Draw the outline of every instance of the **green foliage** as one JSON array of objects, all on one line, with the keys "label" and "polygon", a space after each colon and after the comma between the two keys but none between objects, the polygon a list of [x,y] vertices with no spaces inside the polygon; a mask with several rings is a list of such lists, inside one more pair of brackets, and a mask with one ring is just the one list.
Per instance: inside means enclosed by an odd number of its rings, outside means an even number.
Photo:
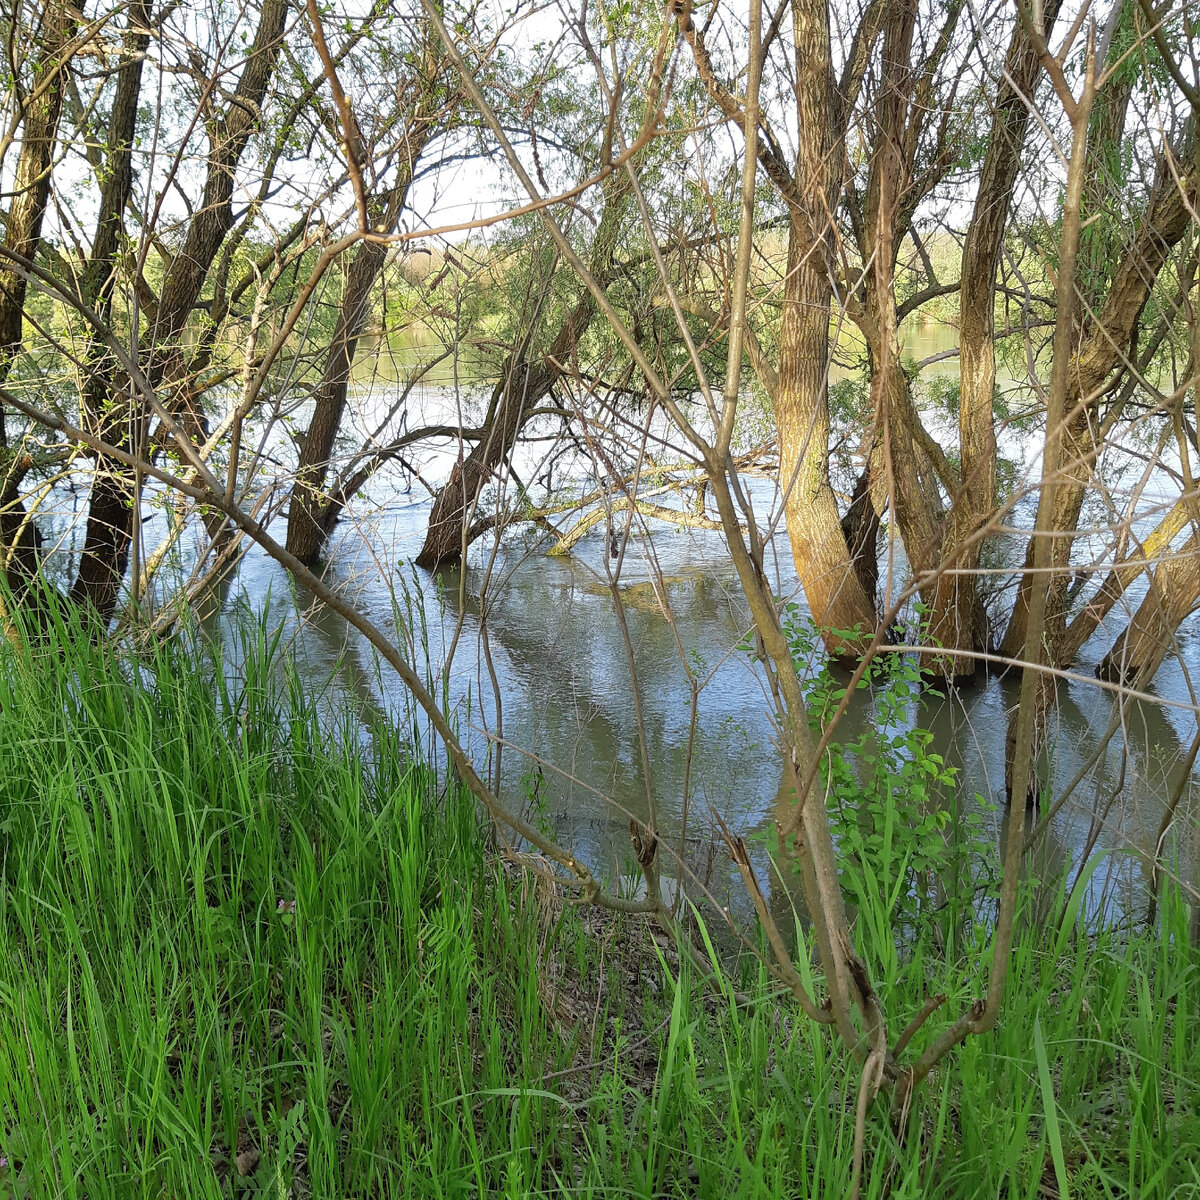
[{"label": "green foliage", "polygon": [[[324,723],[289,667],[278,632],[259,624],[226,656],[200,656],[177,643],[128,660],[64,619],[37,643],[0,646],[0,1197],[482,1197],[844,1197],[849,1182],[857,1070],[824,1028],[796,1018],[757,958],[722,955],[700,925],[718,987],[705,987],[637,922],[580,913],[539,894],[536,877],[489,861],[474,806],[458,789],[446,789],[391,730]],[[1054,1178],[1074,1197],[1185,1196],[1200,1186],[1192,1152],[1200,1140],[1200,975],[1179,893],[1167,890],[1160,934],[1084,930],[1075,908],[1053,936],[1021,921],[1003,1020],[993,1036],[971,1039],[916,1093],[902,1144],[881,1105],[868,1116],[864,1197],[1037,1197]],[[918,938],[904,970],[887,967],[878,983],[898,1028],[937,990],[960,1012],[978,991],[976,943],[935,954]],[[799,921],[800,969],[813,984]],[[917,1038],[917,1053],[938,1030],[936,1017]],[[886,687],[902,703],[903,675]]]},{"label": "green foliage", "polygon": [[932,408],[941,413],[956,417],[958,416],[961,400],[961,382],[956,376],[946,375],[936,375],[928,378],[917,377],[913,382],[914,399],[919,408]]},{"label": "green foliage", "polygon": [[[934,748],[934,734],[917,724],[927,695],[932,695],[914,658],[887,652],[871,659],[856,687],[871,694],[872,726],[848,742],[831,739],[820,762],[820,783],[828,803],[838,846],[847,900],[863,915],[862,929],[872,955],[885,962],[911,958],[915,946],[927,938],[941,946],[954,936],[970,909],[976,878],[992,875],[996,850],[984,832],[985,801],[978,795],[969,811],[961,811],[957,795],[958,773]],[[804,689],[812,732],[821,736],[847,691],[838,671],[816,652],[819,639],[814,625],[793,606],[784,627],[797,666],[816,663],[815,670],[805,672]]]}]

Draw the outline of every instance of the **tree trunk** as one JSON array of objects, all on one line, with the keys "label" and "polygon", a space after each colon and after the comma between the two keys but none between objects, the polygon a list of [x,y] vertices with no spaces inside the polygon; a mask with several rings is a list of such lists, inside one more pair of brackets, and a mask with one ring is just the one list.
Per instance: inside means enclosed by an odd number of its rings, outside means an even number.
[{"label": "tree trunk", "polygon": [[[1054,664],[1047,643],[1053,593],[1051,567],[1057,544],[1052,534],[1057,527],[1064,488],[1060,468],[1069,452],[1063,449],[1075,365],[1076,327],[1076,281],[1083,189],[1087,166],[1089,117],[1095,93],[1095,65],[1090,46],[1086,58],[1082,93],[1070,112],[1072,143],[1063,202],[1063,217],[1059,243],[1059,267],[1055,291],[1055,317],[1050,384],[1048,389],[1038,505],[1031,538],[1031,570],[1025,574],[1029,583],[1025,642],[1021,652],[1026,668],[1021,680],[1020,697],[1010,719],[1006,743],[1006,788],[1009,800],[1021,805],[1037,799],[1040,792],[1037,769],[1039,752],[1046,739],[1050,703],[1053,693],[1053,677],[1038,668]],[[1006,856],[1004,908],[1014,911],[1017,874],[1009,868],[1019,862],[1019,851]],[[1014,845],[1019,846],[1024,815],[1016,817]]]},{"label": "tree trunk", "polygon": [[[131,7],[112,108],[109,115],[107,145],[96,230],[83,278],[83,300],[106,322],[110,319],[118,258],[124,233],[124,215],[133,187],[132,149],[136,130],[144,54],[148,41],[149,6],[140,1]],[[100,456],[96,456],[84,553],[72,592],[74,599],[85,598],[80,581],[91,574],[100,550],[110,562],[120,560],[119,539],[122,509],[132,510],[132,481],[127,472]],[[99,329],[89,332],[88,371],[84,386],[84,411],[93,428],[107,440],[123,447],[133,445],[128,421],[135,409],[128,393],[113,403],[115,360]],[[105,609],[99,589],[93,595],[99,610]],[[117,587],[105,588],[115,604]]]},{"label": "tree trunk", "polygon": [[1150,564],[1169,552],[1170,543],[1188,522],[1187,504],[1181,498],[1164,516],[1158,525],[1133,552],[1109,572],[1098,591],[1070,622],[1061,643],[1060,666],[1071,666],[1080,650],[1131,584],[1150,569]]},{"label": "tree trunk", "polygon": [[[465,457],[461,454],[447,482],[435,499],[422,547],[415,564],[429,570],[457,561],[486,524],[472,518],[483,488],[514,450],[523,426],[561,376],[561,365],[571,360],[596,311],[596,301],[589,291],[582,288],[544,356],[522,349],[509,358],[493,395],[481,438]],[[607,286],[615,275],[617,240],[633,189],[627,173],[623,170],[608,176],[603,185],[605,204],[589,257],[589,271],[602,288]]]},{"label": "tree trunk", "polygon": [[[1016,17],[996,101],[976,199],[963,250],[960,283],[960,487],[952,499],[941,550],[943,569],[933,590],[930,638],[947,652],[929,658],[928,668],[957,684],[974,682],[980,663],[969,655],[988,649],[986,623],[976,577],[982,545],[977,536],[994,506],[997,453],[994,407],[996,373],[994,327],[996,273],[1029,122],[1029,98],[1033,95],[1042,68],[1023,19]],[[1062,0],[1049,0],[1045,7],[1045,28],[1052,28]]]},{"label": "tree trunk", "polygon": [[[387,258],[386,246],[373,241],[359,244],[348,270],[334,335],[316,393],[313,414],[302,439],[297,472],[290,496],[286,548],[309,567],[318,557],[342,508],[330,505],[323,491],[337,435],[341,427],[356,348],[368,313],[371,292]],[[373,208],[386,210],[381,227],[392,228],[403,206],[411,177],[407,175]]]},{"label": "tree trunk", "polygon": [[867,462],[857,479],[848,509],[842,520],[842,527],[854,569],[864,593],[875,602],[878,598],[879,580],[878,541],[881,525],[880,516],[873,498],[875,465],[873,454],[869,453]]},{"label": "tree trunk", "polygon": [[[264,0],[255,37],[229,105],[212,130],[204,194],[181,247],[168,269],[150,331],[153,339],[144,374],[154,388],[183,369],[178,339],[197,300],[207,273],[233,223],[232,199],[236,169],[251,133],[257,125],[278,57],[289,7],[286,0]],[[134,473],[122,465],[99,456],[91,493],[83,552],[70,596],[89,605],[104,623],[112,616],[128,562],[133,522],[138,499]],[[144,443],[148,412],[129,380],[118,376],[99,411],[107,413],[98,432],[125,449]],[[193,425],[199,418],[188,414]]]},{"label": "tree trunk", "polygon": [[[425,539],[416,561],[418,566],[431,569],[459,560],[473,539],[474,509],[483,488],[502,463],[507,460],[529,415],[549,393],[561,373],[547,360],[558,355],[548,355],[545,360],[510,361],[494,393],[490,419],[485,425],[484,434],[464,459],[461,455],[444,487],[439,491],[431,511]],[[590,320],[592,305],[581,299]],[[568,321],[564,328],[574,329],[576,321]]]},{"label": "tree trunk", "polygon": [[1153,573],[1147,593],[1131,620],[1097,668],[1096,676],[1107,681],[1135,685],[1148,683],[1174,644],[1178,627],[1200,602],[1200,540],[1194,532],[1177,552],[1161,561]]},{"label": "tree trunk", "polygon": [[[5,225],[5,248],[21,258],[33,261],[41,244],[41,229],[50,192],[53,154],[63,103],[64,83],[60,75],[67,67],[60,59],[65,45],[75,33],[78,23],[62,0],[50,0],[46,15],[43,49],[33,80],[34,90],[23,115],[21,148],[13,184],[12,199]],[[6,262],[0,264],[0,382],[6,379],[23,342],[23,323],[27,281],[24,275],[8,268]],[[0,447],[7,446],[7,435],[0,412]],[[46,74],[54,74],[57,78],[47,81]]]},{"label": "tree trunk", "polygon": [[[873,418],[878,427],[873,436],[874,447],[871,470],[879,511],[891,506],[913,576],[920,577],[934,569],[942,539],[943,511],[937,469],[920,436],[921,422],[912,399],[910,383],[900,363],[895,296],[890,278],[882,292],[873,287],[868,289],[868,302],[858,323],[868,345],[873,366],[871,385]],[[881,324],[891,332],[882,333]]]},{"label": "tree trunk", "polygon": [[828,214],[834,210],[840,179],[831,177],[833,109],[828,14],[823,0],[798,0],[793,6],[799,140],[795,177],[804,202],[804,212],[792,208],[780,335],[776,421],[779,435],[780,477],[784,490],[786,522],[795,565],[814,620],[832,654],[853,654],[864,634],[873,633],[877,620],[874,598],[866,593],[855,570],[828,475],[829,410],[827,396],[831,289],[825,260],[832,250]]},{"label": "tree trunk", "polygon": [[779,391],[776,413],[779,441],[781,487],[785,489],[786,522],[795,565],[813,618],[832,653],[852,653],[864,634],[869,637],[878,621],[873,598],[866,594],[856,573],[828,476],[829,416],[827,402],[829,288],[822,274],[801,260],[807,257],[802,235],[793,230],[788,257],[788,278],[782,316],[779,370]]},{"label": "tree trunk", "polygon": [[[31,98],[23,115],[21,143],[5,230],[4,247],[26,262],[36,260],[41,242],[41,231],[50,191],[54,148],[63,104],[64,89],[62,51],[77,29],[77,20],[62,0],[50,0],[46,12],[40,60],[34,72],[34,89],[50,84]],[[10,453],[4,411],[0,405],[0,578],[16,593],[23,594],[38,569],[41,538],[20,497],[20,486],[32,463],[27,454]],[[23,327],[27,280],[0,261],[0,386],[6,381],[23,344]],[[57,78],[47,81],[47,73],[54,73]]]},{"label": "tree trunk", "polygon": [[[1146,302],[1167,256],[1185,234],[1196,199],[1197,168],[1192,163],[1185,169],[1170,147],[1164,147],[1164,156],[1175,160],[1160,167],[1147,211],[1132,246],[1114,270],[1112,283],[1098,316],[1084,324],[1085,333],[1072,360],[1066,424],[1062,442],[1052,535],[1053,544],[1051,594],[1048,606],[1048,647],[1053,663],[1060,665],[1067,624],[1067,595],[1071,546],[1099,450],[1099,404],[1118,384]],[[1026,555],[1026,568],[1000,650],[1005,657],[1018,658],[1026,637],[1032,541]]]},{"label": "tree trunk", "polygon": [[900,361],[899,314],[895,291],[897,244],[910,219],[908,206],[913,188],[911,152],[908,131],[909,101],[917,84],[911,61],[917,5],[909,0],[888,6],[883,24],[883,58],[865,219],[856,221],[863,261],[873,264],[864,286],[865,302],[851,310],[867,344],[872,369],[871,392],[873,458],[871,472],[877,496],[876,511],[891,507],[913,575],[922,576],[934,566],[942,534],[942,505],[937,473],[912,398],[910,383]]}]

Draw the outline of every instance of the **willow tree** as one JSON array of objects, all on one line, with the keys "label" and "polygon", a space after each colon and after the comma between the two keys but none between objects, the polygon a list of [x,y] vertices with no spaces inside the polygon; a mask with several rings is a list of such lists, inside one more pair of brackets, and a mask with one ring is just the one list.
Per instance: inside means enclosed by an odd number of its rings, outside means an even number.
[{"label": "willow tree", "polygon": [[[813,618],[834,653],[852,653],[879,620],[874,595],[869,595],[857,570],[829,477],[829,406],[830,326],[833,283],[838,274],[834,214],[840,199],[848,121],[863,81],[866,57],[876,37],[885,6],[876,0],[863,13],[838,76],[832,54],[829,7],[824,0],[796,0],[791,9],[792,25],[788,67],[793,81],[797,145],[790,159],[765,113],[757,152],[763,168],[785,203],[788,223],[787,256],[780,317],[778,359],[772,391],[779,442],[779,472],[793,557]],[[679,19],[702,81],[725,116],[746,131],[745,103],[719,75],[702,30],[685,7]]]},{"label": "willow tree", "polygon": [[[440,42],[430,39],[427,23],[416,18],[402,45],[390,25],[385,38],[369,21],[360,26],[335,57],[322,32],[319,44],[323,80],[340,102],[333,110],[321,108],[323,134],[342,146],[356,173],[369,234],[347,246],[338,258],[343,267],[335,324],[322,363],[307,426],[298,434],[299,458],[288,507],[287,549],[301,561],[313,565],[346,507],[367,481],[370,471],[338,479],[339,486],[329,487],[337,439],[342,430],[355,358],[390,251],[390,243],[408,206],[410,190],[422,169],[427,150],[455,127],[462,96],[447,75]],[[364,131],[356,114],[370,113],[370,123]],[[349,95],[343,90],[342,77],[355,80]],[[382,445],[368,447],[377,461]],[[380,67],[380,49],[388,50]]]},{"label": "willow tree", "polygon": [[[915,219],[964,156],[957,111],[961,104],[958,93],[973,42],[959,34],[964,5],[953,2],[920,22],[918,4],[888,5],[868,73],[869,83],[866,110],[857,124],[864,144],[860,157],[867,163],[864,180],[849,175],[842,204],[862,268],[847,295],[847,313],[861,332],[868,355],[870,389],[863,438],[865,464],[859,484],[880,515],[890,509],[903,542],[911,572],[921,581],[930,577],[939,560],[944,519],[943,493],[956,490],[959,477],[948,457],[924,427],[901,356],[901,322],[930,297],[953,291],[924,267],[929,278],[903,302],[898,294],[897,264],[902,244],[909,238],[928,264]],[[860,557],[875,556],[874,545],[863,545]],[[924,583],[924,597],[932,603],[932,589]]]},{"label": "willow tree", "polygon": [[[1085,136],[1081,204],[1093,206],[1080,237],[1081,252],[1068,282],[1077,301],[1077,317],[1071,331],[1065,403],[1052,469],[1055,479],[1052,510],[1046,516],[1046,561],[1038,567],[1039,536],[1030,537],[1017,595],[999,651],[1005,657],[1024,664],[1030,635],[1030,597],[1040,585],[1039,574],[1049,573],[1043,639],[1045,665],[1056,668],[1067,666],[1081,643],[1072,626],[1072,556],[1086,499],[1099,482],[1097,463],[1109,447],[1110,435],[1137,388],[1146,387],[1148,359],[1161,343],[1161,331],[1144,321],[1152,295],[1168,286],[1163,274],[1193,223],[1197,191],[1194,127],[1195,112],[1188,97],[1167,90],[1167,103],[1187,116],[1164,134],[1160,112],[1143,112],[1139,128],[1137,107],[1159,94],[1160,81],[1151,72],[1162,65],[1152,41],[1140,61],[1133,64],[1119,38],[1121,6],[1114,9],[1105,43],[1107,69],[1097,74],[1096,95]],[[1122,171],[1114,181],[1112,164],[1124,155],[1148,157],[1148,182],[1141,188]],[[1052,675],[1042,673],[1037,695],[1037,724],[1043,731],[1052,699]],[[1008,776],[1010,792],[1016,768],[1013,758],[1019,712],[1010,717]],[[1105,247],[1104,254],[1088,254],[1088,233]],[[1161,629],[1165,613],[1185,611],[1167,604],[1151,624]],[[1132,84],[1127,77],[1130,69],[1146,73]],[[1123,188],[1114,199],[1114,182]]]},{"label": "willow tree", "polygon": [[[495,527],[495,515],[479,510],[484,489],[510,461],[523,432],[544,411],[560,381],[583,370],[585,338],[602,308],[597,298],[556,255],[549,271],[537,260],[521,301],[510,348],[498,370],[479,429],[462,432],[457,462],[436,497],[416,563],[428,569],[458,560],[481,533]],[[634,218],[634,169],[644,170],[657,151],[652,143],[666,132],[660,128],[670,45],[657,24],[649,29],[611,27],[611,70],[600,60],[591,42],[586,15],[577,30],[582,55],[596,76],[594,82],[576,77],[582,93],[596,104],[575,102],[581,126],[567,135],[581,146],[568,167],[577,176],[567,195],[583,195],[600,210],[573,224],[590,277],[620,305],[622,284],[630,275],[626,243],[639,237]],[[623,358],[614,373],[611,361],[589,364],[612,375],[628,364]],[[546,89],[546,80],[532,80],[526,86],[538,96]],[[530,145],[538,173],[542,172],[535,133]],[[566,297],[559,306],[552,299],[558,290]],[[621,127],[625,121],[635,122],[628,134]]]},{"label": "willow tree", "polygon": [[[51,190],[53,160],[72,55],[80,49],[78,12],[61,0],[53,0],[38,14],[21,6],[12,13],[13,30],[22,29],[25,36],[11,38],[14,74],[9,79],[9,128],[18,136],[6,139],[5,156],[19,145],[15,168],[0,159],[0,168],[11,169],[12,187],[0,256],[0,387],[6,383],[24,347],[24,322],[30,270],[41,252],[42,230]],[[34,466],[35,456],[10,429],[4,404],[0,403],[0,579],[15,591],[22,591],[37,569],[38,529],[21,496],[22,484]]]},{"label": "willow tree", "polygon": [[[976,677],[981,663],[977,653],[991,649],[978,583],[983,534],[995,510],[997,462],[996,411],[996,281],[1042,64],[1027,21],[1015,13],[1002,71],[996,81],[996,92],[974,203],[963,246],[959,293],[959,486],[952,491],[941,549],[942,564],[933,593],[929,624],[931,642],[942,650],[934,660],[940,672],[959,681]],[[1044,9],[1043,37],[1053,28],[1060,5],[1054,0]]]},{"label": "willow tree", "polygon": [[[150,403],[150,391],[162,391],[166,397],[160,409],[201,430],[205,426],[192,395],[190,359],[180,341],[236,220],[234,197],[240,163],[253,134],[258,130],[281,52],[289,10],[286,0],[262,0],[243,58],[231,61],[225,42],[216,40],[191,58],[193,78],[211,115],[206,123],[198,204],[176,232],[176,249],[157,246],[164,259],[161,284],[156,295],[143,274],[152,242],[144,238],[130,263],[129,297],[136,353],[130,356],[118,347],[110,320],[117,252],[126,237],[125,211],[136,179],[127,158],[135,133],[144,71],[135,65],[143,54],[136,43],[147,12],[131,9],[133,43],[123,49],[127,69],[119,70],[109,123],[110,137],[99,222],[81,283],[84,303],[94,294],[102,308],[91,328],[83,413],[86,425],[107,443],[128,450],[164,444],[167,434]],[[117,459],[101,453],[94,458],[84,543],[71,595],[106,620],[113,614],[129,560],[140,499],[140,479]],[[173,185],[195,147],[190,137],[183,138],[166,173]],[[236,84],[224,83],[236,72]]]}]

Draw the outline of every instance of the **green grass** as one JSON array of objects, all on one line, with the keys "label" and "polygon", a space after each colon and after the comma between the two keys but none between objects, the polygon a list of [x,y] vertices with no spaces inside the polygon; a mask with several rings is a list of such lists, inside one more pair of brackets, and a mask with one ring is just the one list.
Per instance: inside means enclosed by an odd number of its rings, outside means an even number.
[{"label": "green grass", "polygon": [[[0,642],[0,1156],[0,1197],[417,1196],[845,1196],[849,1181],[856,1079],[843,1052],[781,999],[746,1008],[691,983],[641,924],[582,914],[549,899],[540,880],[491,859],[474,807],[387,730],[328,729],[262,628],[248,631],[238,680],[178,646],[157,649],[135,665],[63,625],[36,650]],[[870,1113],[864,1195],[992,1197],[1074,1196],[1200,1195],[1200,984],[1179,898],[1167,897],[1160,934],[1021,935],[1000,1030],[967,1043],[932,1076],[916,1100],[904,1146],[896,1147],[881,1104]],[[899,1028],[934,990],[963,1005],[978,986],[975,954],[936,955],[922,942],[876,966],[889,1016]],[[769,982],[756,962],[723,964],[736,987],[765,997]]]}]

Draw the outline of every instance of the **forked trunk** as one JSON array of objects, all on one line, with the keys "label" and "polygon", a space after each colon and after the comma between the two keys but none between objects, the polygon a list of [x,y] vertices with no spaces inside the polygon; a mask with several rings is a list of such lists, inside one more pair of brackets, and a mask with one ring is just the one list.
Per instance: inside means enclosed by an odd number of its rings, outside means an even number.
[{"label": "forked trunk", "polygon": [[[178,341],[221,246],[233,223],[232,203],[236,171],[250,136],[257,126],[279,54],[289,8],[286,0],[264,0],[254,39],[240,77],[224,112],[212,125],[204,193],[181,246],[165,276],[151,332],[153,341],[144,372],[152,387],[171,382],[183,371]],[[137,476],[123,464],[99,457],[92,488],[84,546],[71,597],[89,606],[102,623],[113,614],[129,558],[134,518],[139,501]],[[125,449],[144,444],[149,411],[137,389],[119,377],[108,393],[107,403],[97,406],[101,435]]]},{"label": "forked trunk", "polygon": [[[1042,68],[1024,19],[1015,20],[996,102],[978,190],[962,256],[960,299],[960,402],[959,411],[960,485],[950,504],[941,552],[941,570],[932,594],[930,641],[944,652],[928,657],[927,669],[957,684],[973,683],[980,667],[976,654],[989,648],[986,616],[980,596],[977,574],[983,543],[980,535],[994,506],[997,456],[994,404],[996,373],[994,334],[995,284],[997,269],[1029,121],[1029,104]],[[1045,6],[1045,29],[1052,27],[1062,0],[1051,0]]]}]

